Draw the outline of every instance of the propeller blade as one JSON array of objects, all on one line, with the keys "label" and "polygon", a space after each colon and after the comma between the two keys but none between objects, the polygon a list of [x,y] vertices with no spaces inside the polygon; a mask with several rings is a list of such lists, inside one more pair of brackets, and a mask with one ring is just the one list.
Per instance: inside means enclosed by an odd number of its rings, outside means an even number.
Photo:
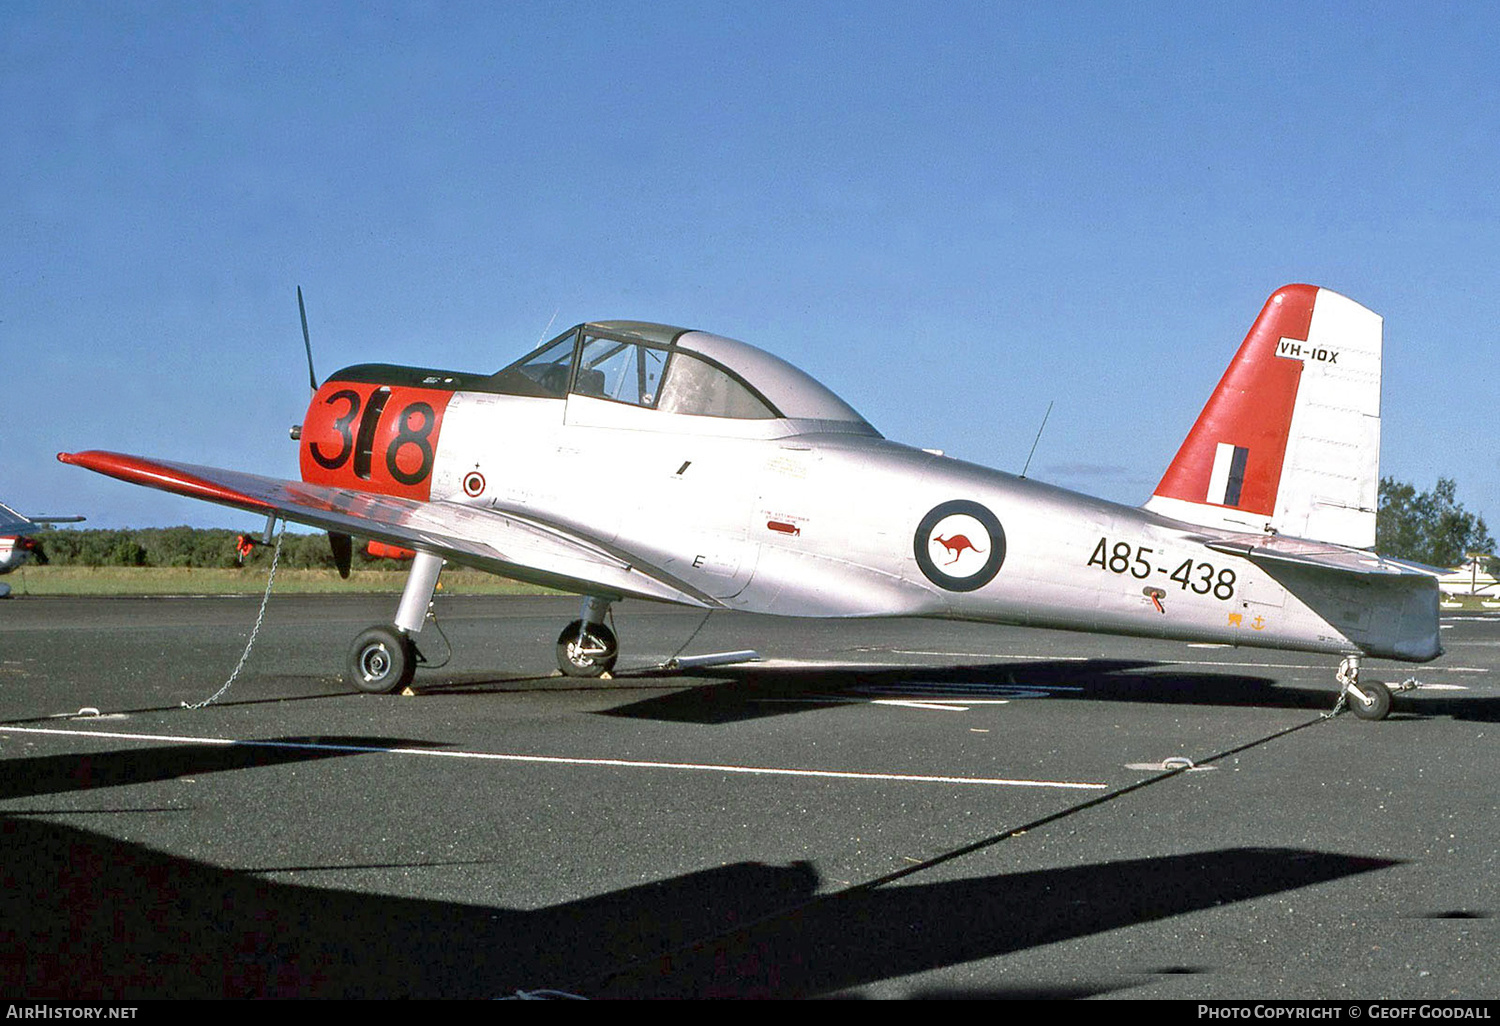
[{"label": "propeller blade", "polygon": [[345,533],[329,532],[328,536],[336,568],[343,579],[349,578],[352,556],[352,537]]},{"label": "propeller blade", "polygon": [[302,292],[299,284],[297,288],[297,294],[301,324],[308,364],[311,390],[316,393],[318,384],[314,370],[310,341],[310,336],[308,328]]}]

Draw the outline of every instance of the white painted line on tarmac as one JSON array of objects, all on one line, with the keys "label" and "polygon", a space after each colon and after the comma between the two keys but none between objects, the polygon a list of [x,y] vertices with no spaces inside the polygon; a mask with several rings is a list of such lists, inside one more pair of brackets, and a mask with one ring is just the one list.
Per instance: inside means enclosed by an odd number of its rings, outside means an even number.
[{"label": "white painted line on tarmac", "polygon": [[[971,653],[907,650],[890,650],[893,655],[949,656],[956,658],[976,658],[1000,660],[1013,660],[1043,662],[1089,662],[1094,657],[1030,655],[1002,653]],[[1198,660],[1163,658],[1152,658],[1145,661],[1164,665],[1247,667],[1256,667],[1278,669],[1325,669],[1325,664],[1297,664],[1266,661],[1248,662],[1236,662],[1213,660]],[[1217,647],[1235,648],[1226,645]],[[1188,647],[1198,647],[1190,643]]]},{"label": "white painted line on tarmac", "polygon": [[1174,659],[1162,660],[1163,664],[1214,667],[1230,667],[1241,668],[1333,670],[1333,663],[1305,664],[1285,663],[1265,661],[1191,660]]},{"label": "white painted line on tarmac", "polygon": [[770,698],[753,700],[758,704],[808,704],[824,706],[837,704],[850,705],[879,705],[953,712],[967,712],[970,707],[978,705],[1010,705],[1010,699],[967,699],[871,698],[842,696],[816,696],[793,698]]},{"label": "white painted line on tarmac", "polygon": [[890,704],[929,705],[947,708],[978,706],[1005,705],[1010,703],[1013,699],[955,698],[908,698],[874,698],[866,700],[873,704]]},{"label": "white painted line on tarmac", "polygon": [[1087,662],[1092,657],[1078,656],[1057,656],[1030,654],[996,653],[995,652],[979,653],[919,650],[885,650],[894,655],[944,656],[958,658],[994,659],[1046,662]]},{"label": "white painted line on tarmac", "polygon": [[417,756],[541,764],[715,772],[749,775],[899,782],[1094,790],[1103,790],[1109,785],[1097,783],[895,774],[628,760],[525,755],[311,742],[267,741],[32,727],[0,726],[0,732],[228,747],[235,746]]},{"label": "white painted line on tarmac", "polygon": [[971,706],[1005,705],[1010,703],[1010,699],[942,699],[882,698],[864,700],[868,704],[892,706],[943,711],[963,712],[968,711]]},{"label": "white painted line on tarmac", "polygon": [[1019,697],[1033,697],[1041,693],[1084,692],[1083,686],[1036,684],[1001,683],[992,684],[935,682],[913,680],[899,684],[886,685],[872,684],[855,686],[848,689],[850,693],[899,695],[906,697],[947,701],[954,699],[936,697],[944,695],[954,695],[965,699],[987,695],[1003,695],[1007,699]]},{"label": "white painted line on tarmac", "polygon": [[900,664],[895,663],[866,661],[860,662],[843,660],[825,659],[765,658],[753,664],[744,664],[758,670],[768,669],[781,670],[816,670],[854,672],[865,671],[886,671],[905,668]]}]

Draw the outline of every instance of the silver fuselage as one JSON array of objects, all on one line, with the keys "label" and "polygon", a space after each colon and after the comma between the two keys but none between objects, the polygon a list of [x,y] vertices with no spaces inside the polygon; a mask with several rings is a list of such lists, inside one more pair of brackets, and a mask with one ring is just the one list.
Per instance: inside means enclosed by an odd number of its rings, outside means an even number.
[{"label": "silver fuselage", "polygon": [[[1438,654],[1435,586],[1409,577],[1383,582],[1297,569],[1274,570],[1206,546],[1233,536],[888,441],[862,423],[679,416],[575,394],[559,400],[458,391],[449,403],[433,470],[432,498],[513,511],[585,534],[731,609],[795,616],[924,616],[1425,661]],[[1003,527],[1003,561],[983,586],[958,590],[937,585],[919,563],[924,515],[954,501],[981,504]],[[490,482],[484,496],[468,497],[461,481],[476,469]]]}]

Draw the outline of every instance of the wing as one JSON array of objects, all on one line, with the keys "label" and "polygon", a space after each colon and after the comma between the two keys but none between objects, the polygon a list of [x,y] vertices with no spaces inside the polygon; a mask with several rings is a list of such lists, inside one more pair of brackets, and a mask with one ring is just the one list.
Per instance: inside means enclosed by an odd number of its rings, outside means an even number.
[{"label": "wing", "polygon": [[638,563],[627,553],[576,531],[519,514],[445,501],[421,501],[102,451],[58,454],[58,460],[133,483],[339,533],[355,534],[395,545],[429,552],[448,560],[514,579],[576,593],[657,599],[702,607],[720,607],[721,603],[660,569]]}]

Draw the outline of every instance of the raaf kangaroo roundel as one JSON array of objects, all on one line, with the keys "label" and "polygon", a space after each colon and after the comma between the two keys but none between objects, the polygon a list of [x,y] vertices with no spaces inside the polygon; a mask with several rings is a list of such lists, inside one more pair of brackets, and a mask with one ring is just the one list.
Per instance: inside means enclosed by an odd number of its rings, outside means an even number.
[{"label": "raaf kangaroo roundel", "polygon": [[918,566],[928,580],[946,590],[963,592],[977,590],[994,578],[1005,558],[1005,535],[998,518],[985,506],[969,500],[954,500],[937,505],[923,517],[913,537],[913,550]]}]

